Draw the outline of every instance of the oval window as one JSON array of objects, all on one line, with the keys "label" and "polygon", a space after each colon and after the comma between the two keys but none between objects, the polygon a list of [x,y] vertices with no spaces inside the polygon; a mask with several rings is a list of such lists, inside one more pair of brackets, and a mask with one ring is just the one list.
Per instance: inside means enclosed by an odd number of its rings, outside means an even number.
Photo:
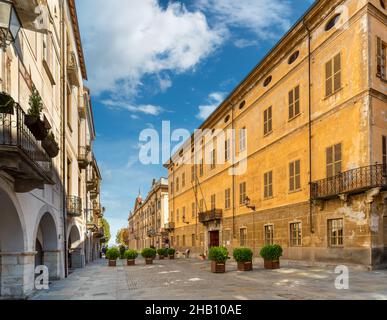
[{"label": "oval window", "polygon": [[242,101],[239,106],[239,109],[243,109],[246,103],[245,101]]},{"label": "oval window", "polygon": [[270,84],[272,80],[272,76],[269,76],[264,82],[264,87],[266,87]]},{"label": "oval window", "polygon": [[332,17],[326,25],[325,27],[325,31],[329,31],[330,30],[336,25],[340,18],[341,14],[337,14],[333,17]]},{"label": "oval window", "polygon": [[300,53],[298,50],[292,54],[289,58],[288,63],[289,65],[295,62],[299,56],[299,52]]},{"label": "oval window", "polygon": [[383,9],[386,9],[385,0],[380,0],[380,4]]},{"label": "oval window", "polygon": [[182,157],[183,157],[184,153],[184,152],[182,149],[179,153],[179,156]]},{"label": "oval window", "polygon": [[229,122],[230,118],[229,114],[228,117],[227,115],[224,121],[225,123]]}]

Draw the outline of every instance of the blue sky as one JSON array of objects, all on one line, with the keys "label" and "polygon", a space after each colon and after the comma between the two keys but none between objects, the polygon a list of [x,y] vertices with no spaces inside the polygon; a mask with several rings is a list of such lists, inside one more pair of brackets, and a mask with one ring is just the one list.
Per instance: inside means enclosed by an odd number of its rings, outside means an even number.
[{"label": "blue sky", "polygon": [[145,197],[153,179],[168,175],[162,165],[143,165],[138,161],[140,132],[146,128],[160,130],[162,121],[170,121],[172,129],[183,128],[193,132],[205,119],[254,67],[290,27],[312,5],[313,0],[199,0],[179,1],[135,0],[77,0],[78,13],[89,78],[88,84],[91,89],[97,136],[95,151],[103,177],[102,192],[102,205],[107,209],[105,215],[111,225],[113,243],[117,230],[127,225],[127,218],[140,189]]}]

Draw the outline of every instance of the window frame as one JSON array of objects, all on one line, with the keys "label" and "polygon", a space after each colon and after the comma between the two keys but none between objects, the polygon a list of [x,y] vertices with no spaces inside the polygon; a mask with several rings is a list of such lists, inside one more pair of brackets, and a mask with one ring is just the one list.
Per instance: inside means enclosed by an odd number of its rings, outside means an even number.
[{"label": "window frame", "polygon": [[300,86],[298,85],[295,87],[290,91],[289,92],[288,96],[289,102],[288,100],[289,106],[289,121],[290,121],[298,117],[301,113],[300,94]]},{"label": "window frame", "polygon": [[381,79],[386,81],[387,79],[387,74],[386,67],[387,61],[386,63],[387,47],[387,43],[386,43],[379,37],[377,37],[376,60],[377,58],[377,77]]},{"label": "window frame", "polygon": [[[328,219],[327,224],[327,225],[328,247],[333,248],[339,248],[344,246],[344,219],[342,218],[337,218],[335,219]],[[336,231],[337,235],[333,235]]]},{"label": "window frame", "polygon": [[[290,244],[289,242],[290,247],[302,247],[302,222],[291,222],[289,226],[290,238],[289,236]],[[297,228],[293,228],[296,226],[297,226]]]},{"label": "window frame", "polygon": [[266,136],[270,135],[273,131],[273,107],[271,106],[264,110],[264,136]]},{"label": "window frame", "polygon": [[[329,180],[329,178],[333,178],[342,173],[343,167],[343,154],[342,149],[343,151],[342,143],[338,143],[338,144],[333,145],[326,148],[326,176]],[[339,153],[340,154],[340,159],[337,158],[338,154]],[[338,147],[340,147],[340,152],[339,152],[338,152]],[[332,162],[330,162],[329,158],[331,158]],[[330,175],[330,171],[331,169],[331,173]],[[331,154],[331,156],[328,155]]]},{"label": "window frame", "polygon": [[225,210],[230,210],[231,208],[231,188],[227,188],[225,191]]},{"label": "window frame", "polygon": [[273,181],[273,171],[269,171],[264,174],[264,198],[265,200],[273,198],[274,194]]},{"label": "window frame", "polygon": [[[325,97],[327,98],[335,94],[342,89],[342,55],[340,51],[339,53],[335,55],[335,56],[325,63]],[[336,83],[340,84],[336,88]],[[338,65],[339,64],[338,68],[335,67],[337,67],[337,62],[339,62]],[[327,89],[330,88],[330,90]],[[339,80],[336,79],[338,78]]]},{"label": "window frame", "polygon": [[[301,160],[296,160],[290,163],[289,164],[289,192],[295,192],[300,191],[302,187],[301,184]],[[297,170],[298,167],[298,172]]]},{"label": "window frame", "polygon": [[245,182],[243,182],[239,184],[239,204],[244,207],[247,196],[247,183]]},{"label": "window frame", "polygon": [[[264,226],[264,239],[265,245],[273,245],[274,243],[274,224],[268,224]],[[268,236],[269,234],[269,238]]]},{"label": "window frame", "polygon": [[[247,227],[241,227],[239,230],[239,243],[240,247],[247,247]],[[242,237],[242,232],[244,233],[244,237]],[[244,242],[242,244],[242,238]]]}]

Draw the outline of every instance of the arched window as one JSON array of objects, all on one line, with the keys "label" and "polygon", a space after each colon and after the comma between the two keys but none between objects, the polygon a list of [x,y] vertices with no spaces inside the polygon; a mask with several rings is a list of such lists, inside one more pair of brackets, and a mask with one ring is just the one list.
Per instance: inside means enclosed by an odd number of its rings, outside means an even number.
[{"label": "arched window", "polygon": [[272,80],[272,76],[268,76],[270,77],[266,78],[266,80],[265,80],[263,85],[265,86],[263,87],[266,87],[270,84]]},{"label": "arched window", "polygon": [[239,109],[243,109],[246,103],[245,101],[242,101],[239,106]]},{"label": "arched window", "polygon": [[299,50],[295,51],[289,58],[288,63],[289,65],[295,62],[299,56],[299,52],[300,54]]},{"label": "arched window", "polygon": [[339,13],[332,17],[326,25],[325,27],[325,31],[329,31],[330,30],[336,25],[340,18],[341,14]]}]

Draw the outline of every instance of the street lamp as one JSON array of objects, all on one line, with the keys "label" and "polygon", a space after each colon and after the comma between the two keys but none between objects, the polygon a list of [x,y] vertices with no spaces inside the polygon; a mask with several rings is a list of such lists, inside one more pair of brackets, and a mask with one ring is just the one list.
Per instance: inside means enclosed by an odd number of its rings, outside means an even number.
[{"label": "street lamp", "polygon": [[251,201],[249,197],[246,197],[245,200],[245,206],[250,209],[254,211],[256,210],[256,206],[251,205]]},{"label": "street lamp", "polygon": [[21,27],[21,23],[17,13],[11,1],[5,0],[0,0],[0,34],[1,46],[5,52],[7,46],[15,42],[19,31]]}]

